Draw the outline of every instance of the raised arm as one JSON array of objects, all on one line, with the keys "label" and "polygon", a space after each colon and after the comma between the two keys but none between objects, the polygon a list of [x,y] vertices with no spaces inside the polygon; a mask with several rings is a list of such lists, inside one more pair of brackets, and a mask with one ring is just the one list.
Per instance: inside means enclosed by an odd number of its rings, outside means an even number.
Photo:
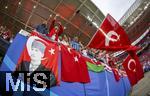
[{"label": "raised arm", "polygon": [[57,13],[56,15],[52,21],[52,23],[51,23],[49,28],[49,32],[51,32],[52,28],[53,29],[56,22],[56,20],[59,15]]},{"label": "raised arm", "polygon": [[58,22],[59,26],[59,30],[58,35],[59,36],[63,33],[64,29],[64,28],[61,23],[62,22]]}]

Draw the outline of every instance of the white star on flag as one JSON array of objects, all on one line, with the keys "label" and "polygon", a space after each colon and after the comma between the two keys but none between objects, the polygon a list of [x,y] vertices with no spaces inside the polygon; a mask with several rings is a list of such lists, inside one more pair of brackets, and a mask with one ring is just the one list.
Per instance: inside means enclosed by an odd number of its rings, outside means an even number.
[{"label": "white star on flag", "polygon": [[76,55],[74,58],[75,62],[78,62],[78,59]]},{"label": "white star on flag", "polygon": [[52,48],[48,51],[52,54],[51,55],[55,54],[54,51],[56,51]]}]

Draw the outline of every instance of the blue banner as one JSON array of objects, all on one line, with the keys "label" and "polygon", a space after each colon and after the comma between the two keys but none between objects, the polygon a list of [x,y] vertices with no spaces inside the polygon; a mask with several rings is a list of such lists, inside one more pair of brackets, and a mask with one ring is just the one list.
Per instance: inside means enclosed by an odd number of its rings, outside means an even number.
[{"label": "blue banner", "polygon": [[17,34],[13,42],[8,49],[3,61],[1,67],[0,66],[0,71],[14,71],[19,58],[25,46],[27,39],[28,38],[20,34]]},{"label": "blue banner", "polygon": [[[89,71],[89,75],[90,75],[91,82],[86,84],[78,83],[74,83],[62,82],[60,86],[52,87],[50,90],[51,93],[56,94],[53,96],[128,96],[128,94],[130,90],[130,84],[127,78],[128,77],[124,77],[118,82],[117,83],[114,77],[113,73],[108,72],[106,71],[99,73],[97,73]],[[107,85],[107,80],[105,79],[108,79],[108,83]]]}]

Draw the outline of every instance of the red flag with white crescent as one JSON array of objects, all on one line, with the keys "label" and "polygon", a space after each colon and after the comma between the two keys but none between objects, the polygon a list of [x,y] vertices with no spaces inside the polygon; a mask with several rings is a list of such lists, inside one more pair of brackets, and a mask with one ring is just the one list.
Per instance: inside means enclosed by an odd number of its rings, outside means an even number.
[{"label": "red flag with white crescent", "polygon": [[131,45],[131,43],[125,31],[124,30],[112,16],[108,14],[104,20],[100,27],[95,34],[87,46],[93,48],[99,49],[112,50],[112,51],[126,49]]},{"label": "red flag with white crescent", "polygon": [[[31,72],[38,71],[44,71],[42,72],[46,71],[50,72],[52,75],[53,73],[53,75],[56,80],[56,81],[58,85],[60,81],[58,78],[58,55],[59,49],[57,44],[53,42],[49,41],[51,40],[46,39],[38,33],[34,32],[32,32],[27,41],[24,49],[18,61],[17,68],[16,66],[16,71],[26,71],[28,72],[33,71]],[[38,67],[33,67],[36,66]]]},{"label": "red flag with white crescent", "polygon": [[129,54],[123,63],[123,66],[126,72],[130,82],[132,86],[136,84],[140,79],[144,77],[143,70],[139,60],[138,61],[138,57],[137,57],[135,52],[131,52],[133,53],[130,53],[130,56]]}]

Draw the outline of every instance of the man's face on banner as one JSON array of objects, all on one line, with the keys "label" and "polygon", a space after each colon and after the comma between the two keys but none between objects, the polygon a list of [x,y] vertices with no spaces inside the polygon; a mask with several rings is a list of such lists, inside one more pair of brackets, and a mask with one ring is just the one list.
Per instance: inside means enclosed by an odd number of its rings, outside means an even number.
[{"label": "man's face on banner", "polygon": [[42,42],[38,41],[35,40],[32,44],[31,49],[31,53],[30,54],[31,60],[37,61],[42,60],[42,59],[44,56],[45,46]]},{"label": "man's face on banner", "polygon": [[31,54],[31,60],[41,60],[44,55],[38,48],[32,48],[31,51],[32,49]]}]

